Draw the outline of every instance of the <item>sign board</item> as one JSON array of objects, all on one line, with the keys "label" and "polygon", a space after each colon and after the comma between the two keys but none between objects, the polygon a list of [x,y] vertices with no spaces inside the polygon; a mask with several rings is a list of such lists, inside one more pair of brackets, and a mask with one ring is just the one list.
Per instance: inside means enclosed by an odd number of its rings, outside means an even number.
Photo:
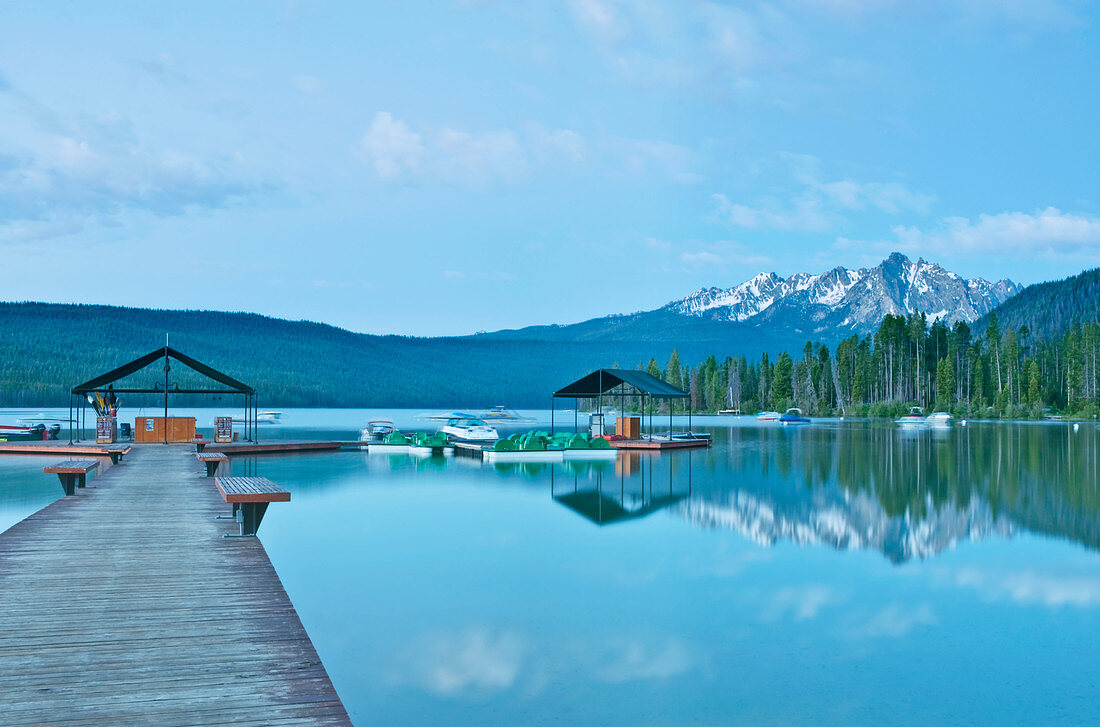
[{"label": "sign board", "polygon": [[154,431],[154,424],[155,422],[153,418],[146,418],[146,431]]},{"label": "sign board", "polygon": [[215,436],[214,441],[217,443],[227,443],[232,441],[233,431],[232,423],[233,421],[232,417],[215,417]]},{"label": "sign board", "polygon": [[114,443],[116,438],[116,421],[114,417],[106,416],[98,416],[96,422],[96,439],[97,443]]}]

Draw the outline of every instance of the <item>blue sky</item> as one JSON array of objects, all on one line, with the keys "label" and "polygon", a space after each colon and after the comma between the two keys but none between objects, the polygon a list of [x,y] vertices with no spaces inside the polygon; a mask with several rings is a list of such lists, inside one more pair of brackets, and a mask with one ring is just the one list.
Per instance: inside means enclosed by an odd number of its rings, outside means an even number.
[{"label": "blue sky", "polygon": [[1031,282],[1060,277],[1100,264],[1100,201],[1097,196],[1100,43],[1095,5],[1070,0],[786,0],[770,3],[610,0],[518,3],[446,0],[432,3],[0,3],[0,298],[242,310],[328,322],[361,331],[446,335],[653,308],[705,285],[731,286],[765,269],[783,274],[874,264],[893,249],[938,261],[959,274]]}]

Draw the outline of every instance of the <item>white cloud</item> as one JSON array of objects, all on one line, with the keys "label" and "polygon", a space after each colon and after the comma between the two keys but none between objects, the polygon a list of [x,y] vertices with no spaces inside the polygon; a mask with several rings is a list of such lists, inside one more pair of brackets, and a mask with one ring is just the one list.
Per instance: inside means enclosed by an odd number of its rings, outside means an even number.
[{"label": "white cloud", "polygon": [[1100,607],[1100,578],[1089,575],[1063,575],[1028,571],[1004,573],[987,572],[975,569],[962,569],[955,575],[956,585],[978,589],[993,601],[1005,598],[1021,603],[1043,605],[1050,607],[1074,606],[1084,608]]},{"label": "white cloud", "polygon": [[932,249],[942,251],[982,252],[987,251],[1079,252],[1084,249],[1100,248],[1100,218],[1064,213],[1053,206],[1031,214],[1020,212],[980,215],[976,221],[961,217],[947,217],[937,229],[927,232],[915,227],[897,226],[894,230],[898,243],[909,249]]},{"label": "white cloud", "polygon": [[693,171],[696,161],[696,155],[685,146],[662,141],[638,140],[619,140],[614,146],[620,147],[622,156],[625,162],[625,172],[631,176],[647,174],[658,174],[679,183],[691,183],[699,180],[700,176]]},{"label": "white cloud", "polygon": [[316,77],[303,74],[297,74],[292,77],[292,84],[295,89],[304,93],[313,94],[321,92],[325,87],[324,81]]},{"label": "white cloud", "polygon": [[925,230],[915,226],[895,226],[892,239],[867,241],[839,237],[835,248],[880,252],[897,250],[924,255],[976,255],[993,252],[1007,254],[1029,254],[1050,257],[1075,256],[1094,261],[1100,258],[1100,218],[1088,215],[1067,213],[1049,206],[1033,213],[1013,212],[980,215],[976,220],[960,217],[946,217],[934,228]]},{"label": "white cloud", "polygon": [[519,129],[499,129],[476,132],[445,127],[417,128],[387,112],[378,112],[360,142],[360,152],[380,180],[390,182],[432,181],[469,184],[483,186],[498,182],[513,183],[530,177],[537,171],[579,169],[592,159],[611,175],[635,177],[645,175],[659,176],[678,182],[691,182],[699,178],[693,170],[698,157],[686,147],[662,141],[604,137],[593,143],[572,129],[548,128],[538,124],[528,124]]},{"label": "white cloud", "polygon": [[820,200],[812,198],[801,198],[793,200],[790,205],[785,207],[775,202],[769,202],[759,208],[732,202],[725,194],[718,193],[711,196],[716,203],[719,216],[733,226],[746,229],[770,229],[786,231],[825,231],[836,224],[835,217],[824,210]]},{"label": "white cloud", "polygon": [[599,0],[571,0],[570,5],[575,18],[582,27],[602,38],[607,39],[621,35],[622,29],[615,12],[610,4]]},{"label": "white cloud", "polygon": [[382,181],[409,181],[418,179],[484,185],[499,181],[512,182],[527,175],[535,164],[576,163],[584,159],[584,141],[575,131],[564,129],[548,129],[532,126],[521,133],[510,129],[502,129],[474,132],[444,127],[415,130],[406,122],[387,112],[378,112],[360,142],[360,151]]},{"label": "white cloud", "polygon": [[869,34],[892,33],[900,26],[921,25],[933,44],[946,34],[989,32],[1000,42],[1023,43],[1043,33],[1064,31],[1082,24],[1071,0],[924,0],[915,3],[902,0],[777,0],[773,2],[733,3],[714,0],[570,0],[572,19],[581,33],[590,40],[609,69],[631,83],[658,84],[736,98],[740,102],[761,103],[776,107],[796,108],[820,99],[822,84],[839,92],[844,87],[828,74],[835,59],[819,38],[833,29],[820,23],[836,19]]},{"label": "white cloud", "polygon": [[[708,268],[713,269],[723,269],[733,266],[770,266],[773,262],[772,258],[733,240],[720,240],[704,243],[691,241],[682,245],[690,245],[692,249],[683,249],[678,253],[679,261],[689,268],[694,269]],[[653,249],[667,252],[673,248],[670,242],[662,246],[647,240],[647,246]]]},{"label": "white cloud", "polygon": [[738,228],[807,232],[822,232],[845,224],[848,213],[869,211],[889,215],[907,213],[926,214],[934,200],[933,196],[911,190],[899,182],[860,182],[852,179],[824,180],[821,161],[812,155],[780,154],[780,159],[787,165],[794,184],[789,199],[783,200],[770,197],[754,200],[754,204],[735,202],[722,193],[712,195],[720,219]]},{"label": "white cloud", "polygon": [[762,616],[765,621],[773,621],[788,615],[793,621],[803,621],[815,619],[822,608],[830,604],[840,603],[843,599],[832,588],[821,585],[812,585],[797,587],[785,587],[780,589],[775,593]]},{"label": "white cloud", "polygon": [[515,133],[509,130],[490,131],[476,134],[444,128],[435,137],[436,161],[440,170],[446,177],[470,179],[479,183],[484,183],[497,179],[512,180],[522,175],[527,169],[526,155]]},{"label": "white cloud", "polygon": [[612,639],[606,646],[605,662],[594,669],[594,677],[601,681],[614,684],[636,681],[666,679],[688,672],[697,665],[698,660],[693,650],[681,639],[672,637],[648,642],[637,638]]},{"label": "white cloud", "polygon": [[523,666],[527,648],[525,640],[521,635],[506,631],[495,631],[481,627],[472,627],[453,634],[427,634],[413,641],[400,657],[399,674],[395,677],[398,683],[412,682],[442,697],[472,697],[481,694],[509,689],[515,684]]},{"label": "white cloud", "polygon": [[556,155],[560,153],[573,162],[579,163],[586,158],[586,145],[583,137],[577,132],[566,129],[559,129],[547,130],[539,128],[535,133],[537,142],[536,149],[541,150],[545,156],[549,154]]},{"label": "white cloud", "polygon": [[933,626],[940,623],[931,606],[925,602],[914,607],[895,603],[887,606],[848,632],[853,638],[899,638],[905,636],[919,626]]},{"label": "white cloud", "polygon": [[694,252],[686,251],[680,254],[680,259],[684,262],[693,265],[705,266],[712,265],[719,265],[725,262],[721,256],[709,251],[702,251]]},{"label": "white cloud", "polygon": [[271,187],[247,181],[243,158],[233,152],[205,156],[143,143],[129,119],[115,112],[96,115],[61,115],[5,81],[0,81],[0,124],[7,132],[0,137],[0,242],[22,242],[72,235],[92,225],[117,226],[126,213],[140,212],[161,216],[178,216],[194,209],[219,209]]},{"label": "white cloud", "polygon": [[412,131],[404,121],[395,118],[388,112],[378,112],[361,141],[362,150],[380,178],[386,180],[395,179],[405,174],[416,173],[421,167],[427,154],[423,138],[418,134]]}]

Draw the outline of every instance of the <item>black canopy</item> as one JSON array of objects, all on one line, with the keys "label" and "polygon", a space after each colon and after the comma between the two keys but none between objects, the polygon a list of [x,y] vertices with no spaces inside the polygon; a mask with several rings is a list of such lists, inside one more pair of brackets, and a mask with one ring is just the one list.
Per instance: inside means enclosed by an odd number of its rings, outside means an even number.
[{"label": "black canopy", "polygon": [[[71,388],[69,428],[71,444],[75,433],[81,437],[84,431],[85,403],[93,400],[92,393],[135,394],[156,394],[164,396],[164,415],[167,420],[169,408],[169,394],[232,395],[242,395],[244,400],[246,435],[251,442],[256,439],[257,414],[255,389],[169,346],[166,345],[117,368]],[[178,382],[170,389],[169,382],[169,359],[173,359],[226,388],[181,388]],[[163,389],[159,383],[151,387],[115,388],[114,383],[158,361],[163,361]],[[78,406],[74,410],[72,398],[75,394],[78,398]],[[165,444],[168,444],[168,427],[164,426]],[[74,424],[79,426],[80,431],[76,433]],[[100,408],[93,402],[98,413]]]},{"label": "black canopy", "polygon": [[[110,384],[134,373],[159,360],[166,359],[174,359],[203,375],[227,387],[227,390],[190,390],[176,391],[172,393],[231,393],[255,395],[256,391],[251,387],[168,346],[164,346],[117,368],[72,388],[71,393],[79,395],[103,390]],[[163,393],[161,389],[115,389],[116,393]]]},{"label": "black canopy", "polygon": [[615,369],[599,369],[555,392],[552,396],[562,398],[595,398],[623,384],[631,386],[639,393],[659,398],[689,398],[688,393],[644,371]]}]

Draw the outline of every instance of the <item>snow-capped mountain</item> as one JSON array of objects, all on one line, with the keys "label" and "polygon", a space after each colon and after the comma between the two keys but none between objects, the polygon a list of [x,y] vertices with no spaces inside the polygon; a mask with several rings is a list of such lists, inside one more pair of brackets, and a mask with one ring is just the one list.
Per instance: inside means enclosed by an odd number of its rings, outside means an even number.
[{"label": "snow-capped mountain", "polygon": [[862,333],[874,331],[886,314],[905,315],[915,312],[927,313],[930,323],[940,319],[949,324],[957,320],[974,321],[1018,292],[1021,287],[1007,279],[992,283],[981,278],[966,279],[936,264],[920,259],[914,262],[900,253],[893,253],[875,268],[854,270],[838,267],[817,275],[799,273],[784,279],[774,273],[762,273],[736,287],[703,289],[681,300],[670,302],[664,309],[678,314],[753,325],[783,326],[807,333],[846,329]]}]

